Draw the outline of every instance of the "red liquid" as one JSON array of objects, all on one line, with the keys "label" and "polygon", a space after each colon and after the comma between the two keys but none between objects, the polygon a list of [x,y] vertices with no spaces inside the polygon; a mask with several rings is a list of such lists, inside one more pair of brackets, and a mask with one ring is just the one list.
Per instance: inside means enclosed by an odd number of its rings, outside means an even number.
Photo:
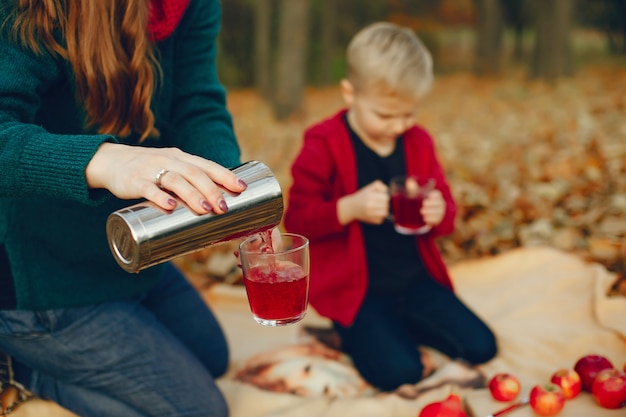
[{"label": "red liquid", "polygon": [[391,199],[395,224],[409,231],[416,231],[426,225],[425,222],[420,212],[424,198],[424,194],[421,194],[411,198],[401,194],[394,194]]},{"label": "red liquid", "polygon": [[302,315],[307,308],[308,277],[298,265],[287,263],[285,264],[277,264],[271,267],[267,266],[254,267],[248,271],[244,281],[252,313],[258,318],[266,320],[284,320]]},{"label": "red liquid", "polygon": [[267,253],[271,254],[274,253],[272,240],[271,236],[273,229],[270,229],[259,233],[262,243],[260,247],[260,249],[261,253]]}]

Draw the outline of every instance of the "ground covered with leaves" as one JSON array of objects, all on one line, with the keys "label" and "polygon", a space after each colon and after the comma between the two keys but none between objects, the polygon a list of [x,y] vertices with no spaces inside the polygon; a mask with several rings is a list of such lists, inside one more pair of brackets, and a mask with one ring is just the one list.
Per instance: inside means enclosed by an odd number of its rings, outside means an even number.
[{"label": "ground covered with leaves", "polygon": [[[441,162],[445,168],[459,208],[455,234],[438,241],[448,264],[467,259],[494,255],[521,246],[548,245],[581,255],[584,259],[601,263],[614,272],[624,273],[626,260],[626,66],[612,64],[579,70],[575,76],[552,83],[528,80],[523,73],[512,72],[497,78],[480,78],[467,74],[438,75],[434,88],[425,100],[419,114],[419,122],[431,132],[435,139]],[[307,90],[303,111],[286,122],[275,122],[270,106],[253,91],[229,91],[229,103],[245,160],[257,159],[266,163],[276,174],[286,194],[290,184],[289,167],[301,144],[303,130],[312,123],[331,115],[343,106],[338,87]],[[213,250],[209,249],[186,258],[186,267],[206,276],[218,275],[209,265]],[[231,268],[220,268],[232,274],[238,274]]]}]

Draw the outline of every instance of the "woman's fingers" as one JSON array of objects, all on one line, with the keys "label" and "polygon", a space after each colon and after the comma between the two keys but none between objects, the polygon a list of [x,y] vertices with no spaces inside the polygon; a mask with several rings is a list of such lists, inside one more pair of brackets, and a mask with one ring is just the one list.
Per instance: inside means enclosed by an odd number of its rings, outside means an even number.
[{"label": "woman's fingers", "polygon": [[151,148],[105,143],[98,150],[85,171],[86,179],[90,188],[106,188],[119,198],[126,199],[145,198],[165,209],[173,209],[176,205],[175,195],[196,212],[202,214],[212,211],[216,213],[223,213],[228,210],[221,187],[231,192],[238,193],[246,189],[246,185],[232,171],[214,162],[183,152],[176,148]]},{"label": "woman's fingers", "polygon": [[197,166],[204,170],[205,174],[215,183],[220,185],[227,190],[236,193],[240,192],[246,189],[247,185],[246,183],[230,170],[213,161],[207,160],[194,155],[187,154],[186,156],[191,158],[190,162],[192,165]]},{"label": "woman's fingers", "polygon": [[[218,213],[224,213],[227,209],[221,191],[210,179],[195,180],[191,177],[172,170],[170,170],[161,178],[160,189],[170,191],[183,201],[194,211],[198,213],[207,213],[211,211]],[[206,176],[202,171],[197,176]],[[197,188],[201,186],[202,191]]]},{"label": "woman's fingers", "polygon": [[175,192],[195,210],[198,209],[211,210],[217,213],[224,213],[229,209],[223,196],[223,191],[218,185],[229,191],[236,193],[242,192],[248,186],[229,170],[212,161],[202,160],[199,158],[191,161],[192,163],[181,164],[180,168],[181,172],[171,180],[171,188],[165,187]]}]

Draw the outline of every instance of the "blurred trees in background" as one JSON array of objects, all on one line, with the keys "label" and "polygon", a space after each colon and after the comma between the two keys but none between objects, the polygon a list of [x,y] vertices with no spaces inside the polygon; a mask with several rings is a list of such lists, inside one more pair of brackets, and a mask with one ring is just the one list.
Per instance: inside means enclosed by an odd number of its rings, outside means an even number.
[{"label": "blurred trees in background", "polygon": [[254,54],[255,60],[253,69],[255,76],[256,86],[264,99],[271,99],[271,63],[272,47],[271,43],[272,23],[272,0],[257,0],[256,4],[254,26]]},{"label": "blurred trees in background", "polygon": [[476,65],[475,69],[478,74],[496,74],[500,71],[502,35],[504,26],[503,11],[503,6],[501,0],[474,0],[476,19]]},{"label": "blurred trees in background", "polygon": [[570,0],[533,0],[532,5],[534,9],[535,31],[535,40],[530,70],[531,77],[536,78],[540,77],[552,79],[565,75],[571,75],[573,72],[570,35],[572,24],[574,2]]},{"label": "blurred trees in background", "polygon": [[309,0],[280,0],[278,14],[281,18],[279,22],[277,49],[277,55],[274,67],[269,69],[274,71],[273,93],[270,97],[274,106],[276,117],[280,120],[288,118],[298,108],[302,100],[303,90],[306,83],[306,63],[308,39]]},{"label": "blurred trees in background", "polygon": [[[224,0],[223,5],[223,28],[220,37],[220,55],[218,61],[221,78],[228,88],[255,87],[265,99],[272,103],[276,117],[281,120],[298,111],[304,88],[309,85],[327,85],[336,83],[343,75],[345,48],[353,34],[368,23],[380,20],[387,20],[413,28],[433,53],[437,72],[460,70],[472,71],[478,75],[497,75],[511,65],[524,65],[529,77],[551,80],[574,73],[576,65],[581,65],[573,43],[573,35],[576,31],[593,30],[604,35],[607,54],[626,55],[626,0],[339,0]],[[458,48],[453,54],[451,45]]]}]

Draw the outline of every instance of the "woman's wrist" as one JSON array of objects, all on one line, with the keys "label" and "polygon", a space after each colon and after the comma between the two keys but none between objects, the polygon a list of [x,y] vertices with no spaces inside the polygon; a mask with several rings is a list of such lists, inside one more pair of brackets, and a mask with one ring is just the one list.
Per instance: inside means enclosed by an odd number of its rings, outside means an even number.
[{"label": "woman's wrist", "polygon": [[88,187],[92,189],[99,188],[106,188],[103,180],[104,176],[103,173],[106,173],[106,167],[108,156],[113,147],[119,145],[114,143],[107,142],[103,142],[95,153],[85,169],[85,177]]}]

